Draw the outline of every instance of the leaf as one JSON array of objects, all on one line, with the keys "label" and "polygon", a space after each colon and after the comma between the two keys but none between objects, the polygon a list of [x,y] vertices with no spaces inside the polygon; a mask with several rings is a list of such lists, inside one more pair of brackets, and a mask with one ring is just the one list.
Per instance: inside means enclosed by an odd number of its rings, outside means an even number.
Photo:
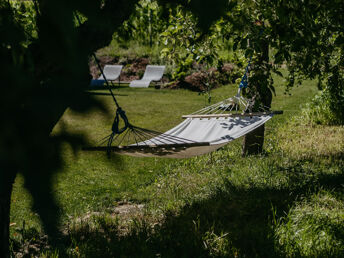
[{"label": "leaf", "polygon": [[161,53],[166,54],[170,52],[171,50],[168,48],[163,48],[161,51]]},{"label": "leaf", "polygon": [[339,35],[335,41],[335,44],[338,45],[344,45],[344,36],[341,35],[340,37]]},{"label": "leaf", "polygon": [[273,70],[274,73],[281,77],[283,77],[283,75],[280,71],[276,70]]},{"label": "leaf", "polygon": [[241,40],[241,37],[237,35],[236,36],[233,40],[233,48],[235,44],[236,45],[235,49],[236,49],[238,45]]},{"label": "leaf", "polygon": [[248,58],[252,57],[254,52],[253,51],[251,48],[249,48],[245,50],[245,57]]},{"label": "leaf", "polygon": [[269,85],[271,86],[269,87],[273,93],[274,95],[275,97],[276,95],[275,87],[273,85]]},{"label": "leaf", "polygon": [[280,50],[275,54],[274,59],[275,63],[279,64],[283,62],[284,58],[283,53],[284,52]]}]

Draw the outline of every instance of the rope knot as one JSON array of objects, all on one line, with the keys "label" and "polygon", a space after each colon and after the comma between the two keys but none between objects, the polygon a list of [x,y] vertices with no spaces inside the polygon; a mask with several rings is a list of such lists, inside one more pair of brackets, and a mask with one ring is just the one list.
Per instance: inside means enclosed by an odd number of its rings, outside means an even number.
[{"label": "rope knot", "polygon": [[[119,107],[118,106],[112,127],[112,130],[113,134],[120,134],[122,133],[128,128],[129,124],[128,119],[126,115],[124,110],[123,110]],[[125,125],[121,128],[119,128],[120,118],[123,120],[124,124]]]}]

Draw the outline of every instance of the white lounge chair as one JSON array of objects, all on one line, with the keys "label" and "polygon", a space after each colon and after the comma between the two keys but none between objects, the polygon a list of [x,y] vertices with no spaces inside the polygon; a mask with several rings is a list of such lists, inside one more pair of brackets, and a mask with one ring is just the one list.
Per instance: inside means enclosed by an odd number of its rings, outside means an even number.
[{"label": "white lounge chair", "polygon": [[91,88],[96,88],[103,87],[105,82],[105,79],[103,75],[104,74],[107,80],[110,81],[114,81],[117,79],[118,79],[118,83],[120,83],[120,74],[123,67],[123,65],[105,65],[104,69],[103,70],[103,74],[97,79],[92,79],[90,85]]},{"label": "white lounge chair", "polygon": [[[105,65],[103,72],[107,80],[112,81],[113,81],[120,78],[120,74],[123,67],[123,65]],[[104,76],[102,75],[97,79],[100,80],[104,80]]]},{"label": "white lounge chair", "polygon": [[142,79],[140,80],[135,80],[131,82],[130,83],[129,87],[145,88],[149,87],[150,83],[153,81],[159,81],[161,80],[164,73],[165,67],[166,66],[148,65],[147,66],[145,72]]}]

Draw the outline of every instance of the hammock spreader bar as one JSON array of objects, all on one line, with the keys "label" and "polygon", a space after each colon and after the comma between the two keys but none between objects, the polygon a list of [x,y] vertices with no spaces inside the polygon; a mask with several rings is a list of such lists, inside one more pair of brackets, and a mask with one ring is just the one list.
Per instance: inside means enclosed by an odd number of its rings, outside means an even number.
[{"label": "hammock spreader bar", "polygon": [[128,150],[132,150],[143,151],[149,149],[169,149],[184,148],[195,147],[204,146],[208,146],[211,144],[208,142],[194,142],[192,143],[169,144],[163,144],[153,145],[155,144],[149,145],[139,145],[119,146],[113,146],[109,147],[105,146],[88,147],[84,147],[83,150],[90,151],[107,151],[110,147],[110,151],[119,152],[117,151]]},{"label": "hammock spreader bar", "polygon": [[183,115],[182,118],[211,118],[230,117],[247,117],[260,116],[274,114],[283,114],[283,111],[269,111],[265,112],[261,112],[243,113],[237,113],[219,114],[213,114],[187,115]]}]

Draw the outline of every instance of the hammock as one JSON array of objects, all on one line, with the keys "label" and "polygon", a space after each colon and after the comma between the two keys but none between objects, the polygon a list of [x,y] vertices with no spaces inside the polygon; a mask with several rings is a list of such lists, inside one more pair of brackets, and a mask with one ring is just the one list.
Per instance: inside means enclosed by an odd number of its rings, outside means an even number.
[{"label": "hammock", "polygon": [[[126,119],[127,129],[120,133],[114,133],[103,139],[102,145],[107,142],[107,146],[90,147],[84,148],[84,150],[95,151],[105,151],[109,153],[113,152],[115,153],[138,157],[154,157],[185,158],[205,154],[218,149],[231,141],[240,137],[250,132],[259,127],[271,119],[273,115],[284,113],[281,111],[264,111],[267,109],[261,106],[261,112],[244,112],[239,110],[251,111],[252,103],[240,95],[241,89],[246,86],[241,82],[237,96],[233,97],[207,107],[188,115],[184,115],[185,120],[180,124],[164,133],[161,133],[131,125]],[[116,128],[112,131],[119,131],[118,126],[119,117],[123,115],[126,120],[125,112],[121,110],[116,115],[114,124]]]},{"label": "hammock", "polygon": [[[241,96],[241,89],[247,87],[248,83],[248,74],[251,58],[240,83],[237,95],[188,115],[183,116],[186,120],[175,127],[164,133],[161,133],[131,125],[124,111],[119,105],[109,85],[109,83],[103,71],[95,54],[93,53],[94,58],[109,90],[117,108],[116,114],[112,128],[112,133],[103,139],[99,146],[95,147],[85,147],[84,150],[93,151],[106,151],[109,155],[113,152],[138,157],[160,157],[185,158],[205,154],[215,150],[223,146],[229,142],[242,136],[252,131],[267,122],[275,114],[282,114],[282,111],[269,111],[269,107],[261,107],[260,112],[252,112],[252,103]],[[124,126],[120,128],[120,120],[124,121]],[[80,19],[76,13],[77,22],[81,24]]]},{"label": "hammock", "polygon": [[[260,112],[252,112],[253,103],[241,96],[241,90],[247,87],[248,83],[248,73],[251,60],[250,60],[240,83],[238,93],[233,97],[204,108],[189,115],[182,116],[187,119],[175,127],[164,133],[160,133],[155,131],[142,128],[133,125],[129,122],[124,110],[119,105],[109,85],[107,78],[103,71],[95,54],[93,55],[117,108],[116,115],[112,127],[112,133],[103,139],[99,145],[95,147],[86,147],[82,150],[91,151],[106,151],[109,155],[114,152],[115,153],[138,157],[156,157],[185,158],[205,154],[218,149],[229,142],[242,136],[256,129],[271,119],[274,114],[280,114],[284,112],[280,111],[269,111],[269,107],[260,107]],[[124,122],[124,126],[120,129],[120,120]]]}]

